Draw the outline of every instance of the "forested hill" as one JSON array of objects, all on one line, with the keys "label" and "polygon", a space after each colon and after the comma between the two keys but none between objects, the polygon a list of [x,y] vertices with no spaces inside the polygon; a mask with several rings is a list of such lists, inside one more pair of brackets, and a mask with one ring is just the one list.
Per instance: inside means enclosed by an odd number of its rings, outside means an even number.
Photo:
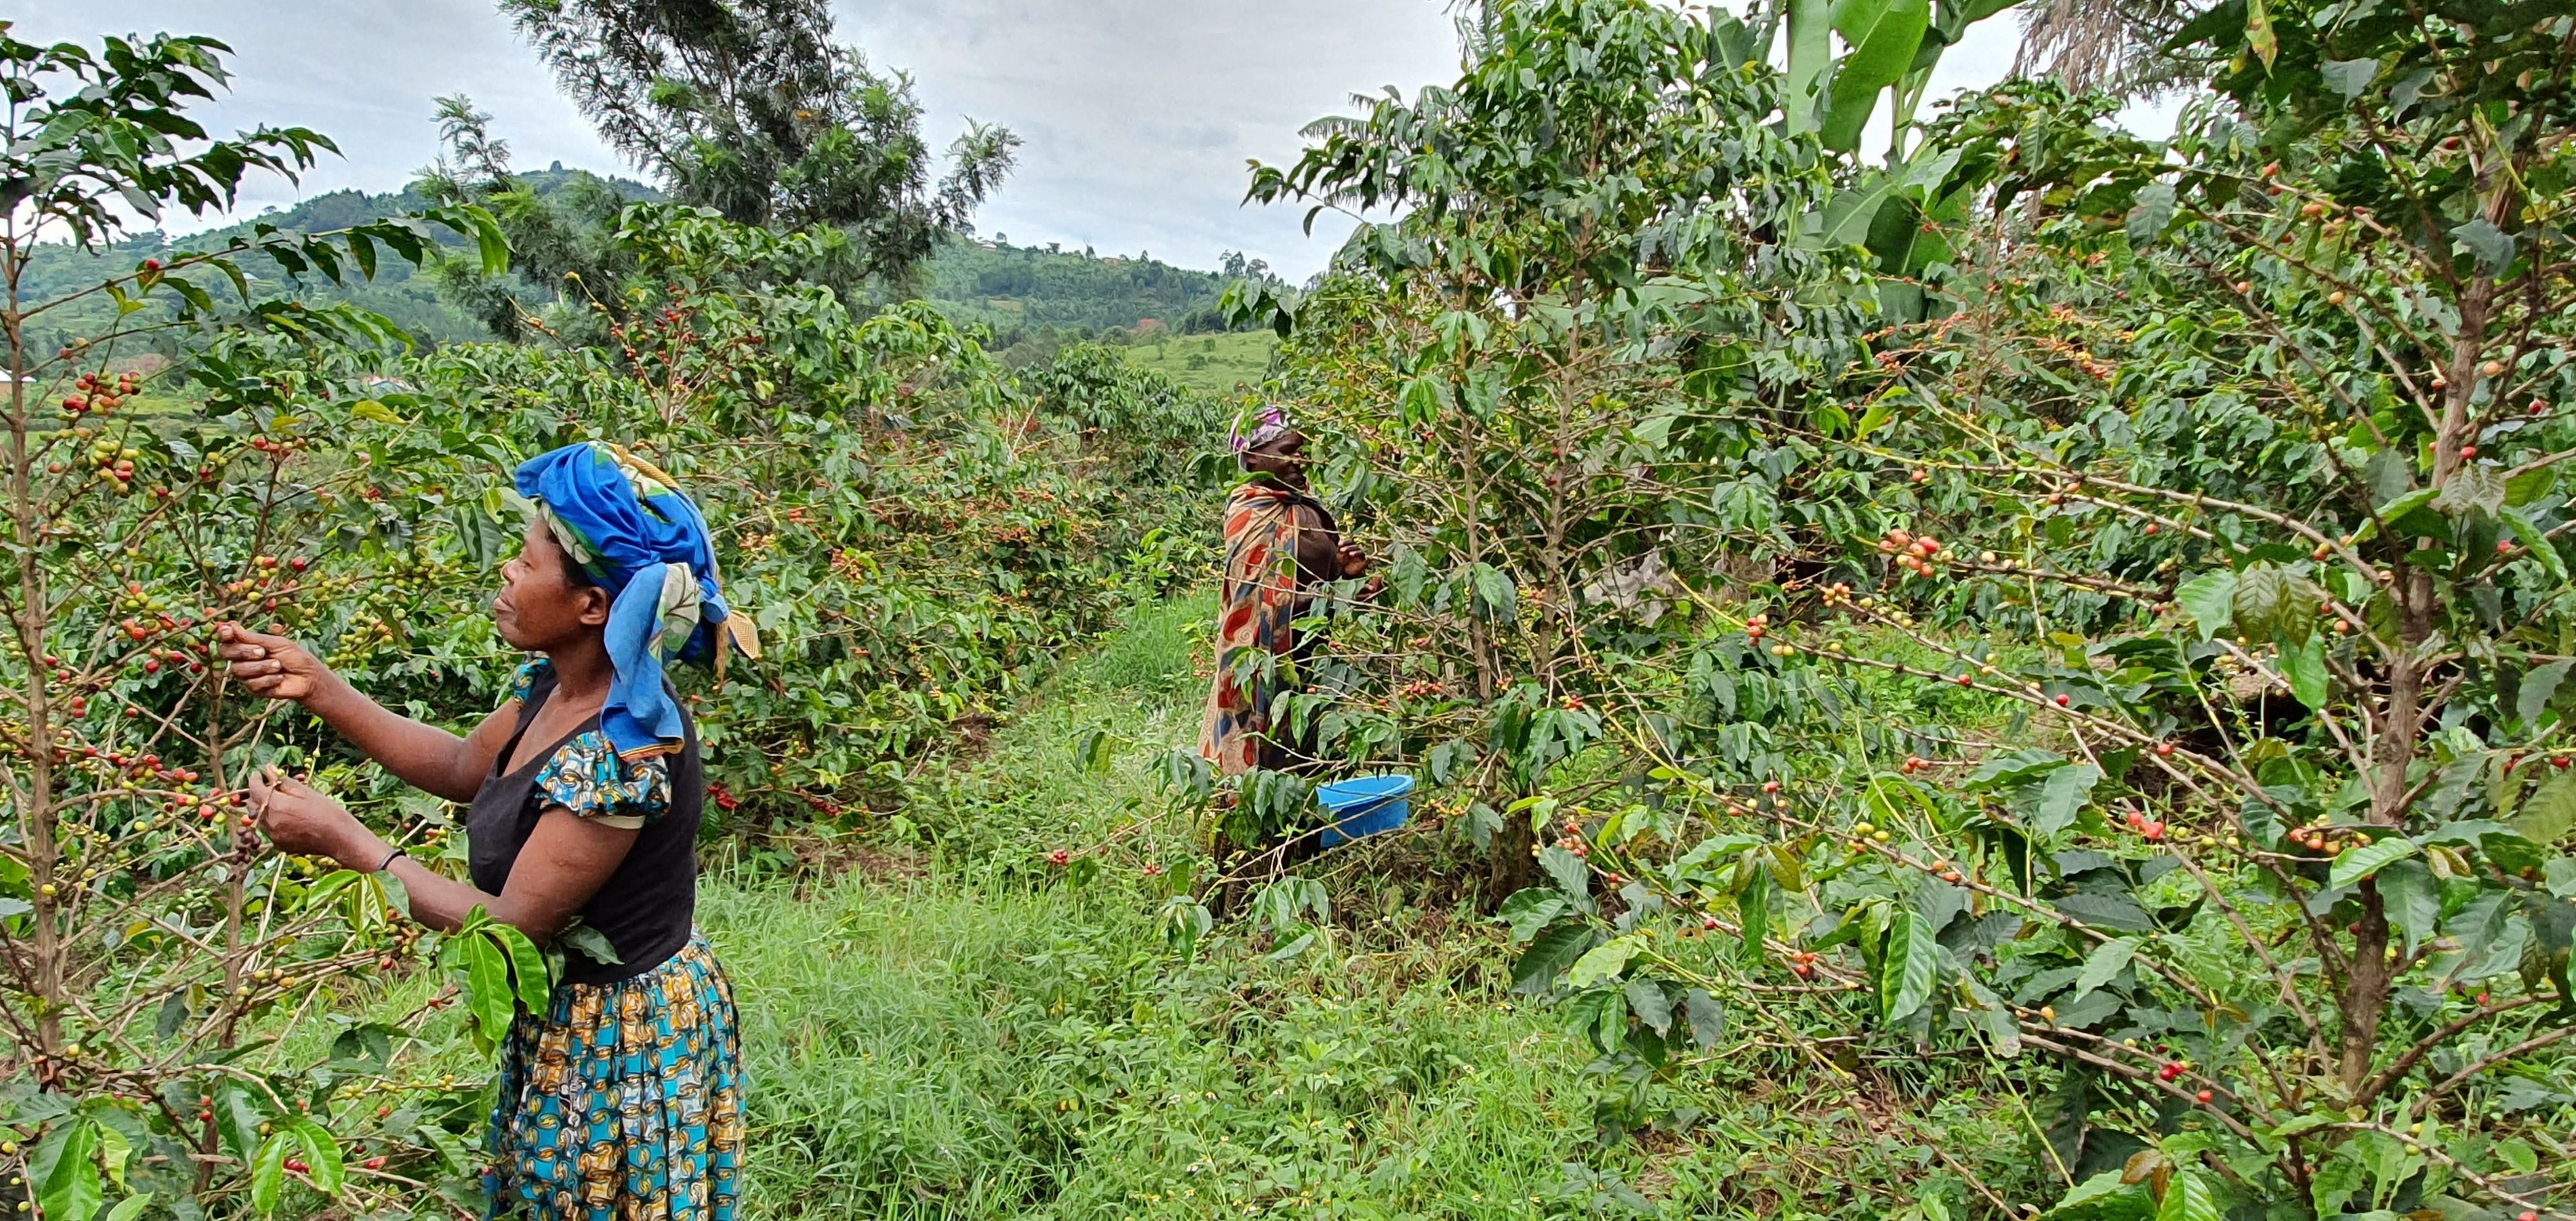
[{"label": "forested hill", "polygon": [[[991,326],[1007,342],[1037,333],[1090,334],[1113,329],[1214,329],[1214,311],[1228,277],[1216,272],[1178,268],[1141,255],[1125,256],[963,239],[937,253],[915,290],[959,320]],[[207,248],[263,223],[289,231],[320,232],[425,208],[429,201],[410,189],[380,194],[346,189],[328,192],[232,226],[176,238],[146,233],[119,243],[103,258],[107,264],[126,267],[171,248]],[[349,299],[387,316],[424,340],[451,343],[489,337],[472,315],[441,298],[428,277],[418,277],[402,260],[388,259],[374,282],[338,290],[326,284],[307,289],[308,300]],[[98,263],[61,247],[44,247],[21,290],[29,300],[46,300],[97,284]],[[558,163],[547,170],[521,173],[518,179],[544,195],[594,176]],[[659,199],[654,188],[626,178],[604,177],[600,181],[627,199]]]},{"label": "forested hill", "polygon": [[[45,301],[97,286],[107,268],[130,270],[138,261],[177,249],[214,249],[235,237],[250,237],[258,224],[301,233],[332,232],[371,220],[418,211],[431,205],[428,199],[408,188],[385,194],[346,189],[323,193],[235,224],[174,237],[158,232],[142,232],[111,245],[101,256],[85,256],[56,243],[36,247],[20,289],[24,300]],[[374,280],[337,287],[310,275],[302,295],[308,302],[347,300],[385,316],[426,342],[445,343],[489,338],[489,332],[470,315],[442,298],[429,277],[421,276],[403,259],[381,260]],[[519,173],[516,178],[542,196],[594,179],[627,199],[659,199],[660,193],[648,185],[621,177],[596,175],[556,163],[545,170]],[[114,310],[113,302],[100,298],[46,316],[42,325],[67,335],[95,331],[101,313]],[[254,260],[243,269],[253,280],[277,278],[276,271]]]},{"label": "forested hill", "polygon": [[1221,273],[1178,268],[1141,254],[1134,257],[1065,251],[1057,247],[1014,246],[998,239],[990,242],[959,241],[942,250],[932,261],[924,293],[959,319],[989,324],[1002,333],[1019,328],[1090,332],[1112,328],[1188,330],[1214,330],[1215,307],[1229,278]]}]

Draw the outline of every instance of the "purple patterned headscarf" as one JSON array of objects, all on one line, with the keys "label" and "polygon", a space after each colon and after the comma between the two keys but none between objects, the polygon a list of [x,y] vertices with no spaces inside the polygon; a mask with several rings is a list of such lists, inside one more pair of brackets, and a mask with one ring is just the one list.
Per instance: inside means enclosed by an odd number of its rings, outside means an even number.
[{"label": "purple patterned headscarf", "polygon": [[1230,433],[1229,442],[1232,449],[1239,454],[1262,447],[1293,431],[1294,427],[1283,407],[1273,405],[1262,409],[1253,428],[1247,433],[1240,417]]}]

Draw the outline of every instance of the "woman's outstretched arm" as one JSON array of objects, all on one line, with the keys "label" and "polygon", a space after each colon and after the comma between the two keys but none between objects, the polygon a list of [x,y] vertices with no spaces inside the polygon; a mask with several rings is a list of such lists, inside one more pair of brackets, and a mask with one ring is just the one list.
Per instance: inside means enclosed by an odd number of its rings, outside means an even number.
[{"label": "woman's outstretched arm", "polygon": [[515,927],[539,944],[549,943],[616,872],[640,832],[580,817],[560,807],[546,809],[520,851],[502,891],[496,895],[439,874],[406,857],[396,858],[392,847],[331,798],[271,768],[250,778],[251,802],[264,830],[282,851],[329,856],[346,868],[368,873],[383,867],[405,885],[414,921],[453,932],[478,905],[494,920]]},{"label": "woman's outstretched arm", "polygon": [[231,675],[256,695],[299,702],[357,748],[408,784],[452,802],[470,802],[508,739],[516,721],[511,706],[495,712],[466,737],[396,714],[357,690],[297,642],[228,623],[218,628],[219,649]]}]

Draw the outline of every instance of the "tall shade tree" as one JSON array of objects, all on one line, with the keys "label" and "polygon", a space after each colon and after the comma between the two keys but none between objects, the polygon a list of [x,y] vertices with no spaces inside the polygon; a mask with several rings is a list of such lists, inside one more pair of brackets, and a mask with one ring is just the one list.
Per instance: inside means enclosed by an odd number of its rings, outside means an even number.
[{"label": "tall shade tree", "polygon": [[874,72],[858,49],[835,41],[828,5],[819,0],[500,0],[500,8],[534,44],[568,94],[613,146],[653,172],[676,201],[713,209],[734,221],[788,230],[832,229],[850,236],[843,277],[904,282],[947,234],[968,230],[973,213],[1011,169],[1020,139],[1003,127],[975,123],[950,146],[948,173],[933,183],[933,159],[920,134],[921,108],[906,75]]}]

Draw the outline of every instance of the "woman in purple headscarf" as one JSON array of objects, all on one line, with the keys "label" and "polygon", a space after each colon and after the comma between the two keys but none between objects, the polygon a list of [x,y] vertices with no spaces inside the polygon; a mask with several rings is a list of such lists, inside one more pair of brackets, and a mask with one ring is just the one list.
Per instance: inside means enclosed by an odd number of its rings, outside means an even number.
[{"label": "woman in purple headscarf", "polygon": [[1299,760],[1292,746],[1272,733],[1272,705],[1307,652],[1293,625],[1306,613],[1317,585],[1365,575],[1371,562],[1359,547],[1342,539],[1332,513],[1309,493],[1305,438],[1278,408],[1271,408],[1248,433],[1238,429],[1231,440],[1247,477],[1227,502],[1224,519],[1225,559],[1216,642],[1216,667],[1200,749],[1224,777],[1290,767]]},{"label": "woman in purple headscarf", "polygon": [[720,662],[729,647],[758,656],[748,621],[725,606],[704,519],[668,476],[612,445],[584,443],[524,463],[516,484],[533,509],[521,554],[505,565],[492,612],[500,636],[535,657],[520,669],[506,702],[465,737],[396,714],[356,690],[297,643],[227,623],[218,632],[231,675],[258,695],[297,701],[407,784],[468,806],[469,880],[454,880],[412,860],[326,795],[273,771],[252,778],[250,795],[267,836],[283,851],[331,857],[350,870],[386,872],[405,886],[415,920],[452,931],[477,908],[545,945],[577,922],[596,935],[568,954],[544,1012],[519,1011],[504,1047],[485,1183],[491,1217],[731,1221],[745,1126],[735,1005],[726,976],[694,922],[695,847],[705,789],[694,725],[663,675],[665,659]]}]

